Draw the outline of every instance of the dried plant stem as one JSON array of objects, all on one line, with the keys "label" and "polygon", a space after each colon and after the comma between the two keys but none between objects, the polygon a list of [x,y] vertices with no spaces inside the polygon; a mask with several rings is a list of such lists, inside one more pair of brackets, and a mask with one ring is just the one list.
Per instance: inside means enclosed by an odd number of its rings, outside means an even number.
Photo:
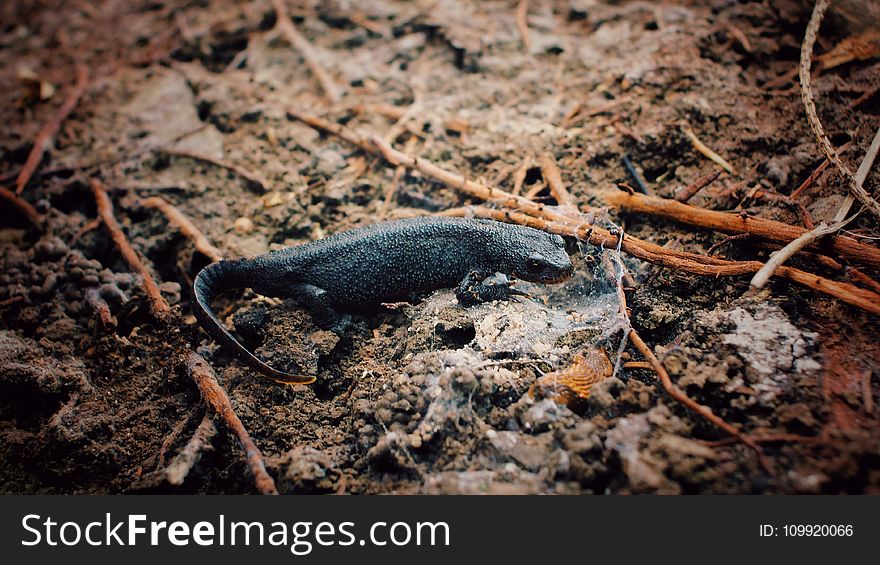
[{"label": "dried plant stem", "polygon": [[579,225],[584,222],[583,217],[578,213],[533,202],[523,197],[468,179],[461,175],[439,167],[426,160],[395,149],[378,136],[364,137],[346,127],[300,111],[289,109],[287,113],[289,118],[295,119],[322,131],[335,135],[369,153],[382,156],[392,165],[402,165],[410,169],[414,169],[469,196],[520,211],[566,224]]},{"label": "dried plant stem", "polygon": [[516,25],[521,39],[524,52],[529,53],[531,49],[531,43],[528,26],[527,18],[529,6],[529,0],[519,0],[516,10]]},{"label": "dried plant stem", "polygon": [[830,4],[829,0],[816,0],[812,14],[806,30],[805,37],[802,45],[799,70],[801,86],[801,95],[807,118],[811,129],[822,151],[828,160],[834,164],[846,179],[851,195],[880,219],[880,206],[854,177],[851,171],[835,152],[820,120],[817,113],[811,86],[811,75],[812,55],[813,49],[821,23]]},{"label": "dried plant stem", "polygon": [[298,30],[289,15],[284,0],[272,0],[277,18],[277,26],[290,44],[299,51],[313,75],[317,78],[326,97],[331,104],[337,104],[341,98],[339,91],[331,76],[318,61],[318,57],[313,46]]},{"label": "dried plant stem", "polygon": [[278,494],[274,481],[268,473],[261,453],[254,443],[241,421],[236,414],[228,396],[217,380],[212,367],[199,355],[191,351],[187,354],[186,366],[190,375],[198,386],[205,400],[217,414],[221,416],[238,439],[245,454],[247,462],[255,480],[255,484],[260,494]]},{"label": "dried plant stem", "polygon": [[730,174],[735,174],[735,169],[731,164],[703,143],[696,135],[690,127],[685,126],[681,129],[685,135],[690,141],[695,150],[717,164]]},{"label": "dried plant stem", "polygon": [[[602,193],[603,198],[608,204],[626,211],[642,213],[668,218],[690,225],[732,234],[745,233],[772,241],[788,243],[803,235],[807,231],[803,228],[779,222],[738,214],[709,210],[666,199],[637,194],[630,194],[621,191]],[[862,244],[853,238],[845,236],[835,236],[828,239],[824,245],[831,251],[849,260],[880,268],[880,250],[872,246]]]},{"label": "dried plant stem", "polygon": [[143,206],[160,210],[167,218],[171,224],[179,229],[184,236],[191,240],[197,250],[215,262],[223,259],[224,253],[213,245],[180,210],[162,198],[157,196],[145,198],[140,201]]},{"label": "dried plant stem", "polygon": [[677,201],[685,203],[698,193],[701,190],[716,180],[721,175],[721,171],[717,171],[699,178],[675,194],[674,199]]},{"label": "dried plant stem", "polygon": [[113,205],[100,180],[92,178],[91,185],[96,202],[99,216],[110,233],[112,239],[126,262],[133,271],[140,275],[144,289],[151,302],[154,313],[161,318],[166,318],[171,311],[149,271],[131,246],[114,216]]},{"label": "dried plant stem", "polygon": [[700,404],[686,395],[683,391],[674,384],[665,368],[635,330],[631,329],[629,335],[630,339],[634,345],[650,364],[652,368],[657,375],[665,391],[674,399],[716,426],[720,428],[755,451],[762,465],[768,473],[773,474],[772,466],[757,442],[713,413],[709,408]]},{"label": "dried plant stem", "polygon": [[549,190],[560,206],[565,207],[576,206],[575,199],[571,196],[562,179],[560,170],[553,155],[549,153],[545,153],[540,156],[539,161],[543,176],[549,186]]},{"label": "dried plant stem", "polygon": [[26,161],[16,180],[15,194],[20,195],[38,167],[44,153],[49,147],[53,138],[57,133],[63,122],[74,110],[87,87],[89,80],[89,71],[85,65],[78,64],[76,68],[76,82],[68,97],[50,121],[45,124],[38,134]]},{"label": "dried plant stem", "polygon": [[190,471],[199,460],[203,452],[211,449],[211,441],[218,431],[208,412],[204,417],[192,437],[178,454],[164,470],[166,480],[173,485],[181,485]]},{"label": "dried plant stem", "polygon": [[30,223],[39,228],[41,228],[46,219],[29,203],[4,187],[0,187],[0,198],[7,201],[27,219]]},{"label": "dried plant stem", "polygon": [[158,150],[167,155],[193,159],[205,162],[228,170],[265,190],[267,189],[267,183],[259,175],[232,163],[221,159],[217,159],[209,155],[197,152],[174,148],[162,148]]}]

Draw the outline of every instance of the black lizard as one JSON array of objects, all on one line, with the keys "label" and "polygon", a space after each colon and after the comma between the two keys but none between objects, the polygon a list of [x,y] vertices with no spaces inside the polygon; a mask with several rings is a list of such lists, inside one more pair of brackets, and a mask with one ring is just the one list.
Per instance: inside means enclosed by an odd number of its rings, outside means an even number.
[{"label": "black lizard", "polygon": [[223,260],[209,265],[199,272],[194,282],[194,313],[203,328],[217,341],[230,349],[248,366],[277,381],[290,384],[309,384],[315,377],[286,373],[270,367],[244,348],[221,324],[210,309],[210,303],[218,291],[250,287],[259,294],[275,297],[293,298],[302,306],[310,310],[318,327],[340,333],[350,324],[351,317],[338,311],[351,306],[384,301],[413,293],[458,285],[456,295],[463,305],[503,299],[522,293],[506,284],[487,284],[482,281],[491,274],[498,272],[535,282],[547,283],[560,282],[572,273],[572,264],[560,237],[531,228],[488,220],[433,217],[410,219],[371,225],[336,234],[327,238],[248,259]]}]

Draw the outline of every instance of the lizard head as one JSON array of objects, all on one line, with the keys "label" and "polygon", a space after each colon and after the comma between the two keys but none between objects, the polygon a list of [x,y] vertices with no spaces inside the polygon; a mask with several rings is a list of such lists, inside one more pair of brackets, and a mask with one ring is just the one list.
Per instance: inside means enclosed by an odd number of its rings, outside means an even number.
[{"label": "lizard head", "polygon": [[516,255],[512,271],[513,275],[524,280],[539,283],[556,283],[567,279],[573,273],[573,266],[570,258],[565,249],[563,239],[558,235],[553,235],[526,227],[530,232],[527,244],[521,247],[522,251]]}]

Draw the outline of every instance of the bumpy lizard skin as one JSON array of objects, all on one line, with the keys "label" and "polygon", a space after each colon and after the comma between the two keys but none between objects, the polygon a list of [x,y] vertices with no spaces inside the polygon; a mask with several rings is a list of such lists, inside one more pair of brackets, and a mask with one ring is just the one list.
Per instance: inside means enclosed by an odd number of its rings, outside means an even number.
[{"label": "bumpy lizard skin", "polygon": [[211,300],[221,291],[249,287],[261,295],[294,299],[302,306],[310,310],[317,325],[341,334],[351,318],[337,311],[351,306],[385,301],[417,292],[457,286],[457,298],[465,305],[490,300],[505,299],[520,292],[506,285],[485,284],[480,281],[497,272],[534,282],[547,283],[559,282],[571,274],[572,266],[561,237],[530,228],[487,220],[432,217],[410,219],[371,225],[336,234],[327,238],[248,259],[226,260],[211,264],[200,271],[194,282],[194,313],[204,330],[250,367],[277,381],[290,384],[307,384],[315,381],[314,377],[282,372],[267,365],[245,349],[223,326],[210,309]]}]

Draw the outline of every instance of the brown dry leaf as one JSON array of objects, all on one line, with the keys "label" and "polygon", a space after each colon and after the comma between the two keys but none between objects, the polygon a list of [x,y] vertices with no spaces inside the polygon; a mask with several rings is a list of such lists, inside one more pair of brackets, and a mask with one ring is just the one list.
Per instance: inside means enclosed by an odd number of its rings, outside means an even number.
[{"label": "brown dry leaf", "polygon": [[536,398],[550,398],[575,410],[582,407],[583,403],[589,398],[592,387],[612,375],[613,371],[613,366],[605,350],[601,348],[587,348],[575,355],[570,366],[560,371],[548,373],[537,380],[529,389],[529,395]]}]

